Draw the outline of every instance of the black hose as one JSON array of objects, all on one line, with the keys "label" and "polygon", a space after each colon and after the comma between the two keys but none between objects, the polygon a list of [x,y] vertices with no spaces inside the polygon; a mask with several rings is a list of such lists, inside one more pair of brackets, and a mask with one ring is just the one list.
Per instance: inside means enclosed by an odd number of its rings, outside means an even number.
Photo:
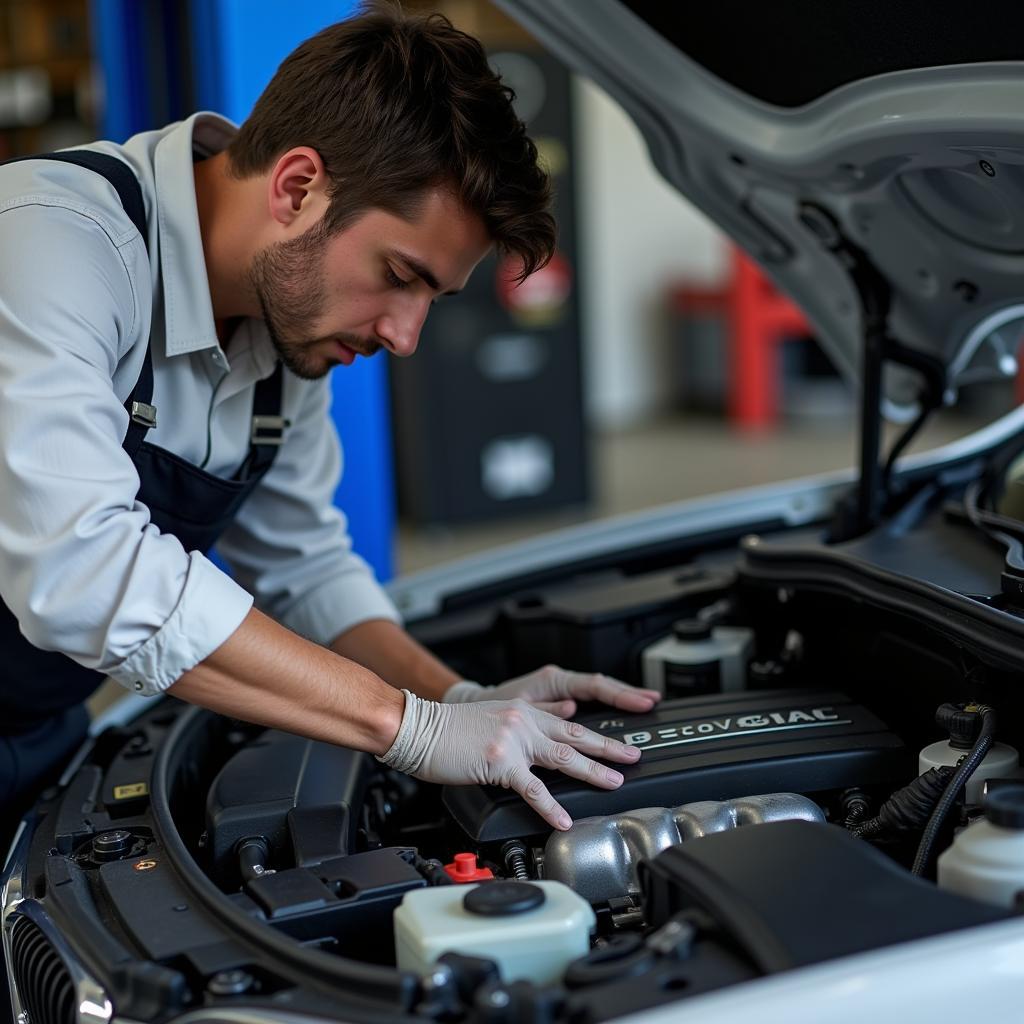
[{"label": "black hose", "polygon": [[978,737],[970,752],[960,763],[935,807],[922,835],[912,868],[912,874],[919,876],[924,875],[930,864],[935,842],[948,814],[961,790],[986,756],[993,742],[996,725],[996,717],[994,709],[987,705],[977,705],[976,710],[981,716],[982,722]]},{"label": "black hose", "polygon": [[424,877],[431,886],[453,885],[453,880],[445,871],[442,863],[435,859],[427,859],[416,855],[413,864],[414,868]]},{"label": "black hose", "polygon": [[955,771],[952,767],[945,766],[931,769],[914,779],[911,783],[892,794],[879,809],[878,815],[867,821],[847,825],[854,836],[868,840],[881,836],[894,836],[923,829]]}]

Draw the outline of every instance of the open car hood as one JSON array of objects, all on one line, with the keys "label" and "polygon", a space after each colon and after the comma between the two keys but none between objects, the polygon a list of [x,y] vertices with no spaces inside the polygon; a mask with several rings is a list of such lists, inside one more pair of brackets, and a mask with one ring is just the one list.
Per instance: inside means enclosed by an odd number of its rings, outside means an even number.
[{"label": "open car hood", "polygon": [[[167,696],[155,702],[131,696],[93,723],[93,736],[23,820],[0,880],[0,928],[15,1015],[34,1024],[390,1023],[587,1024],[754,1020],[842,1024],[1019,1020],[1024,941],[1019,823],[1024,819],[1024,525],[998,504],[1024,446],[1024,406],[941,450],[878,461],[883,367],[896,367],[889,393],[903,410],[947,401],[973,372],[1011,373],[1016,350],[1017,185],[1024,182],[1011,84],[1019,63],[943,64],[941,47],[993,60],[1020,37],[987,6],[984,26],[950,35],[939,11],[825,4],[829,26],[802,0],[762,15],[720,0],[714,11],[686,11],[688,56],[662,36],[680,4],[593,0],[500,0],[574,65],[598,79],[638,120],[664,173],[755,255],[815,319],[823,341],[863,393],[861,478],[849,472],[698,499],[488,551],[390,584],[410,634],[462,677],[492,684],[553,664],[659,687],[667,698],[648,713],[581,706],[577,720],[645,750],[612,791],[565,774],[542,777],[576,824],[556,833],[511,792],[492,786],[437,786],[390,770],[369,754],[223,717]],[[893,63],[898,50],[912,53],[913,69]],[[473,892],[501,894],[487,911]]]},{"label": "open car hood", "polygon": [[894,418],[907,418],[930,389],[930,404],[952,403],[963,383],[1013,375],[1024,314],[1024,62],[1018,59],[1024,12],[1001,3],[982,15],[968,6],[873,2],[820,4],[809,0],[762,6],[730,2],[697,5],[638,0],[495,0],[552,51],[603,87],[639,125],[659,172],[759,262],[775,283],[802,307],[840,372],[855,383],[863,376],[865,333],[882,316],[891,346],[884,375],[882,408]]}]

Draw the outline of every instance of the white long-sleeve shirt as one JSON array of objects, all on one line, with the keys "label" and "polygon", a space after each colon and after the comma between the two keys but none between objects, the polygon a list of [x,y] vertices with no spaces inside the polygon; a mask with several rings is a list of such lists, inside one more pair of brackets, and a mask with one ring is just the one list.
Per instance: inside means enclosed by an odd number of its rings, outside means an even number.
[{"label": "white long-sleeve shirt", "polygon": [[0,597],[15,615],[26,638],[39,648],[59,651],[141,693],[158,693],[210,654],[235,631],[253,603],[308,638],[324,644],[363,620],[400,617],[364,562],[352,552],[345,519],[331,502],[341,471],[341,447],[329,416],[329,381],[305,382],[285,372],[282,414],[293,422],[272,466],[218,545],[236,579],[151,524],[148,509],[138,501],[139,476],[121,445],[129,422],[123,404],[139,376],[147,343],[151,343],[158,425],[145,438],[218,476],[231,477],[247,453],[254,384],[274,370],[274,349],[262,321],[245,320],[222,350],[216,335],[195,201],[192,153],[207,156],[224,149],[236,129],[216,114],[197,114],[176,125],[135,136],[122,146],[102,142],[87,147],[125,159],[141,181],[148,217],[148,250],[108,181],[90,170],[56,161],[28,161],[0,167]]}]

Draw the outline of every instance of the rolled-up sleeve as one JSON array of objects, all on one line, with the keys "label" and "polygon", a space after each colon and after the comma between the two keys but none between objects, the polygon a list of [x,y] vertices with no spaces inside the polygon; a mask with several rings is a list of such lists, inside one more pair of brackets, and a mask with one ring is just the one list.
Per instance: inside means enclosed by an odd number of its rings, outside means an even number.
[{"label": "rolled-up sleeve", "polygon": [[138,302],[124,247],[132,243],[114,237],[86,214],[62,207],[24,205],[0,211],[0,597],[17,618],[22,633],[36,647],[65,654],[83,666],[108,674],[137,692],[158,693],[218,648],[237,628],[251,607],[252,597],[201,555],[186,553],[177,538],[162,534],[150,521],[148,509],[137,500],[140,478],[122,446],[128,416],[111,385],[115,370],[137,328]]},{"label": "rolled-up sleeve", "polygon": [[332,503],[342,469],[341,447],[329,413],[331,395],[328,378],[314,382],[291,382],[305,389],[299,412],[274,463],[217,547],[231,566],[239,582],[254,594],[258,606],[283,624],[315,642],[326,644],[357,624],[378,618],[401,622],[398,611],[377,582],[366,562],[353,552],[345,517]]}]

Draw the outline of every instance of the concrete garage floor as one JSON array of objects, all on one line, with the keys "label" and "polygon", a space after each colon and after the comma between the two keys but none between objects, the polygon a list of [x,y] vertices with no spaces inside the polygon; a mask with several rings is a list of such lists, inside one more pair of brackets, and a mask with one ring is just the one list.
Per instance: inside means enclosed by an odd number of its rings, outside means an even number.
[{"label": "concrete garage floor", "polygon": [[[396,547],[397,572],[408,573],[495,546],[534,536],[553,529],[706,494],[795,478],[849,467],[858,459],[855,423],[844,417],[810,417],[788,421],[769,431],[754,434],[737,431],[719,417],[669,417],[629,431],[593,438],[592,455],[594,501],[590,507],[513,520],[449,529],[401,525]],[[910,451],[924,450],[958,438],[983,425],[983,421],[958,414],[937,420],[927,427]],[[889,430],[887,444],[898,431]]]}]

